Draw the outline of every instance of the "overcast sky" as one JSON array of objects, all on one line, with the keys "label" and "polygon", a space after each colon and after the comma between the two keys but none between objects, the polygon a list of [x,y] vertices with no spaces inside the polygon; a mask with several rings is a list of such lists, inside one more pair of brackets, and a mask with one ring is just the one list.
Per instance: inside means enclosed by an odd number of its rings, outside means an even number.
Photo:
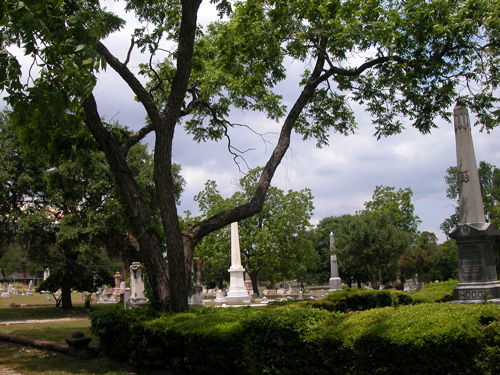
[{"label": "overcast sky", "polygon": [[[273,185],[283,189],[299,190],[309,187],[314,197],[314,223],[325,217],[352,214],[364,207],[364,202],[370,200],[375,187],[379,185],[412,189],[415,211],[422,221],[419,230],[435,232],[441,242],[446,239],[439,229],[439,224],[453,213],[455,203],[447,199],[444,177],[449,166],[456,165],[455,142],[452,124],[438,120],[439,128],[424,136],[410,126],[401,134],[377,141],[373,136],[375,130],[367,113],[360,107],[354,107],[358,128],[356,134],[347,137],[337,134],[331,134],[329,147],[317,149],[314,141],[303,142],[299,136],[293,135],[291,146],[273,181]],[[201,190],[208,179],[215,180],[222,194],[227,198],[237,189],[235,182],[242,176],[228,151],[225,141],[196,144],[178,127],[174,145],[174,161],[182,165],[182,173],[187,183],[181,199],[180,214],[187,209],[197,214],[197,206],[192,198]],[[108,120],[113,119],[133,129],[138,129],[144,125],[145,113],[141,106],[133,101],[133,94],[109,67],[107,73],[100,75],[95,92],[100,113]],[[263,142],[260,137],[241,127],[232,131],[234,146],[240,149],[254,148],[245,154],[245,158],[250,167],[263,166],[269,157],[275,144],[280,125],[253,113],[237,113],[232,120],[250,125],[262,132],[274,133],[267,136],[268,143]],[[473,128],[473,138],[477,161],[483,160],[500,167],[500,149],[497,142],[499,129],[488,134],[479,132],[479,128]],[[131,36],[125,32],[108,39],[105,44],[119,59],[124,60]],[[292,78],[278,88],[290,105],[299,94],[297,79],[292,73],[299,70],[298,64],[291,64]],[[205,23],[215,14],[207,0],[200,13],[201,21]],[[110,9],[119,9],[120,3],[105,1]],[[141,57],[135,54],[129,66],[137,65]],[[153,140],[148,138],[149,145],[153,146]],[[135,25],[129,20],[129,28]]]}]

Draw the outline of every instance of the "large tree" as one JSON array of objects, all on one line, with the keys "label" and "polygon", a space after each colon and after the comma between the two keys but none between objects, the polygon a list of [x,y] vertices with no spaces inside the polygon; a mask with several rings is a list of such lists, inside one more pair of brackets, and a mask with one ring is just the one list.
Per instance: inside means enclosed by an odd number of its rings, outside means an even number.
[{"label": "large tree", "polygon": [[416,279],[418,290],[422,287],[423,283],[427,283],[436,279],[438,274],[438,270],[436,270],[441,255],[437,243],[437,238],[435,234],[430,232],[425,231],[420,233],[417,240],[413,246],[408,248],[401,258],[400,261],[400,272],[401,282],[404,282],[405,278]]},{"label": "large tree", "polygon": [[361,269],[371,283],[373,288],[377,289],[386,281],[395,282],[397,275],[399,258],[412,243],[412,235],[404,230],[396,228],[391,216],[387,212],[381,211],[365,211],[352,215],[346,215],[340,224],[335,233],[339,264],[343,267],[355,269]]},{"label": "large tree", "polygon": [[414,213],[414,207],[411,201],[412,193],[410,188],[395,190],[395,187],[376,186],[371,201],[365,202],[365,209],[356,213],[356,215],[346,215],[342,217],[335,232],[339,263],[344,267],[350,267],[356,269],[363,269],[374,288],[378,288],[385,280],[395,281],[399,267],[398,263],[400,258],[415,241],[419,219]]},{"label": "large tree", "polygon": [[[76,129],[84,122],[103,150],[128,208],[153,290],[164,309],[185,310],[189,293],[191,261],[194,246],[206,235],[231,223],[249,217],[262,210],[271,179],[288,149],[293,129],[307,138],[316,138],[319,145],[327,145],[330,128],[345,134],[353,131],[355,124],[350,102],[363,103],[372,115],[378,137],[400,132],[406,119],[425,134],[431,131],[436,116],[449,117],[448,110],[455,100],[471,108],[487,130],[497,125],[498,119],[494,94],[499,82],[499,3],[488,0],[467,1],[307,0],[250,0],[231,4],[226,0],[214,1],[221,14],[230,14],[228,21],[220,21],[202,31],[196,22],[201,0],[127,1],[124,7],[144,25],[133,34],[130,51],[135,47],[144,54],[145,64],[137,74],[128,64],[130,58],[119,60],[103,41],[109,34],[120,31],[123,21],[103,8],[96,0],[66,0],[28,1],[6,0],[0,6],[0,27],[2,34],[0,58],[0,89],[4,89],[27,142],[38,143],[41,151],[54,151],[52,137],[62,129]],[[183,123],[198,141],[225,138],[230,125],[227,115],[233,107],[259,111],[282,123],[280,136],[249,201],[181,230],[176,208],[172,176],[172,145],[176,127]],[[104,74],[106,66],[118,74],[147,112],[148,119],[142,128],[125,140],[118,139],[103,125],[93,93],[97,73]],[[168,257],[168,267],[162,256],[163,244],[154,228],[150,212],[127,164],[126,156],[130,147],[153,131],[155,135],[155,183]],[[273,89],[286,75],[286,56],[305,63],[296,100],[288,110],[283,107]],[[33,61],[32,73],[39,71],[38,77],[21,80],[19,62],[10,46],[19,46]],[[156,65],[157,53],[167,51],[165,60]],[[149,84],[144,84],[139,74],[145,74]]]},{"label": "large tree", "polygon": [[[336,217],[328,217],[321,219],[317,226],[310,233],[311,236],[315,243],[316,252],[319,259],[317,268],[310,270],[306,281],[315,285],[322,285],[327,283],[331,276],[331,258],[332,252],[330,246],[330,233],[336,233],[337,229],[345,225],[352,220],[352,215],[344,215]],[[353,259],[346,258],[345,252],[343,261],[338,263],[339,275],[344,283],[351,287],[354,281],[360,288],[362,282],[369,281],[364,267]]]},{"label": "large tree", "polygon": [[[254,293],[259,293],[258,284],[259,278],[265,276],[273,283],[284,280],[304,278],[308,269],[315,268],[317,257],[313,247],[313,243],[308,234],[311,227],[310,221],[313,209],[312,196],[309,190],[294,191],[290,190],[286,192],[275,187],[270,187],[264,207],[260,213],[239,222],[240,247],[242,258],[242,264],[250,276]],[[260,169],[253,169],[239,181],[240,190],[233,194],[230,198],[224,199],[219,194],[215,182],[209,181],[195,199],[199,202],[200,208],[205,217],[210,216],[225,209],[246,202],[254,193],[255,185],[260,173]],[[205,237],[197,247],[195,252],[202,260],[202,264],[205,270],[210,270],[215,278],[219,275],[227,276],[227,271],[230,265],[230,229],[226,227]]]}]

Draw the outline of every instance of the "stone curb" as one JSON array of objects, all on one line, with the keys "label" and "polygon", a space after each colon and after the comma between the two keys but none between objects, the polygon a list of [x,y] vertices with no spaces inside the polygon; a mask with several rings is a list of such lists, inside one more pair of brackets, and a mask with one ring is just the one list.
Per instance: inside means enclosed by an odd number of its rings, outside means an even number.
[{"label": "stone curb", "polygon": [[[69,347],[65,344],[61,344],[44,340],[33,339],[27,337],[14,335],[10,334],[0,333],[0,340],[13,343],[39,348],[60,353],[69,355]],[[97,355],[97,347],[89,347],[89,355]]]}]

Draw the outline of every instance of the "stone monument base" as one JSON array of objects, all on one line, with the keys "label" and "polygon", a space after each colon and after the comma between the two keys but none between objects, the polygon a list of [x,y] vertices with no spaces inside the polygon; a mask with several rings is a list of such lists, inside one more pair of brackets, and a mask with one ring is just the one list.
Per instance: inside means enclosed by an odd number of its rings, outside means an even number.
[{"label": "stone monument base", "polygon": [[459,283],[457,287],[454,289],[453,294],[454,300],[451,302],[455,303],[476,304],[487,302],[490,302],[500,304],[500,282],[486,282],[464,283]]},{"label": "stone monument base", "polygon": [[222,290],[217,290],[216,293],[216,297],[214,301],[212,302],[215,304],[222,304],[226,302],[226,298],[223,295]]},{"label": "stone monument base", "polygon": [[249,299],[248,293],[244,283],[244,273],[245,271],[243,267],[240,266],[235,268],[232,267],[228,270],[230,274],[230,284],[228,292],[225,298],[226,302],[242,302]]},{"label": "stone monument base", "polygon": [[342,289],[342,285],[341,280],[339,277],[329,278],[329,292],[341,290]]},{"label": "stone monument base", "polygon": [[490,223],[468,223],[459,225],[450,233],[450,237],[456,240],[458,248],[459,266],[459,285],[454,289],[453,302],[458,303],[477,303],[492,302],[496,303],[500,302],[500,283],[497,276],[496,267],[494,258],[493,239],[500,236],[500,232]]}]

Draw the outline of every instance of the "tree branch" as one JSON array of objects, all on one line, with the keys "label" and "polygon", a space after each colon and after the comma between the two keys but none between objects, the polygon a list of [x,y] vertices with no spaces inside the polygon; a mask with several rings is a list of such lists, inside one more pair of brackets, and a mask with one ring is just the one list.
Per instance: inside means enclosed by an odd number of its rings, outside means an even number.
[{"label": "tree branch", "polygon": [[[273,176],[278,166],[289,148],[291,133],[296,122],[302,111],[314,94],[315,89],[323,82],[329,78],[333,73],[327,74],[322,74],[326,59],[324,53],[320,53],[318,57],[313,71],[308,81],[284,122],[278,142],[271,156],[263,170],[259,180],[256,186],[256,190],[250,202],[227,210],[205,220],[194,226],[183,231],[184,235],[196,243],[206,235],[233,222],[242,220],[251,216],[261,211]],[[324,37],[319,44],[324,49],[328,40]]]},{"label": "tree branch", "polygon": [[123,79],[132,90],[144,107],[151,121],[151,125],[146,126],[136,133],[128,140],[124,142],[122,146],[124,151],[127,152],[130,147],[141,140],[146,135],[153,130],[157,124],[161,123],[162,119],[161,114],[155,102],[153,97],[143,86],[125,64],[121,63],[100,41],[97,46],[97,52],[105,57],[106,61]]},{"label": "tree branch", "polygon": [[130,59],[131,53],[133,49],[135,44],[135,39],[132,35],[131,42],[129,49],[127,53],[126,59],[123,64],[125,66],[127,66]]},{"label": "tree branch", "polygon": [[391,60],[397,60],[401,63],[403,61],[396,57],[384,56],[365,62],[358,67],[354,69],[345,69],[337,67],[331,66],[329,70],[322,76],[318,78],[324,81],[324,77],[328,76],[337,75],[352,77],[354,76],[358,76],[367,70],[379,64],[381,64]]}]

